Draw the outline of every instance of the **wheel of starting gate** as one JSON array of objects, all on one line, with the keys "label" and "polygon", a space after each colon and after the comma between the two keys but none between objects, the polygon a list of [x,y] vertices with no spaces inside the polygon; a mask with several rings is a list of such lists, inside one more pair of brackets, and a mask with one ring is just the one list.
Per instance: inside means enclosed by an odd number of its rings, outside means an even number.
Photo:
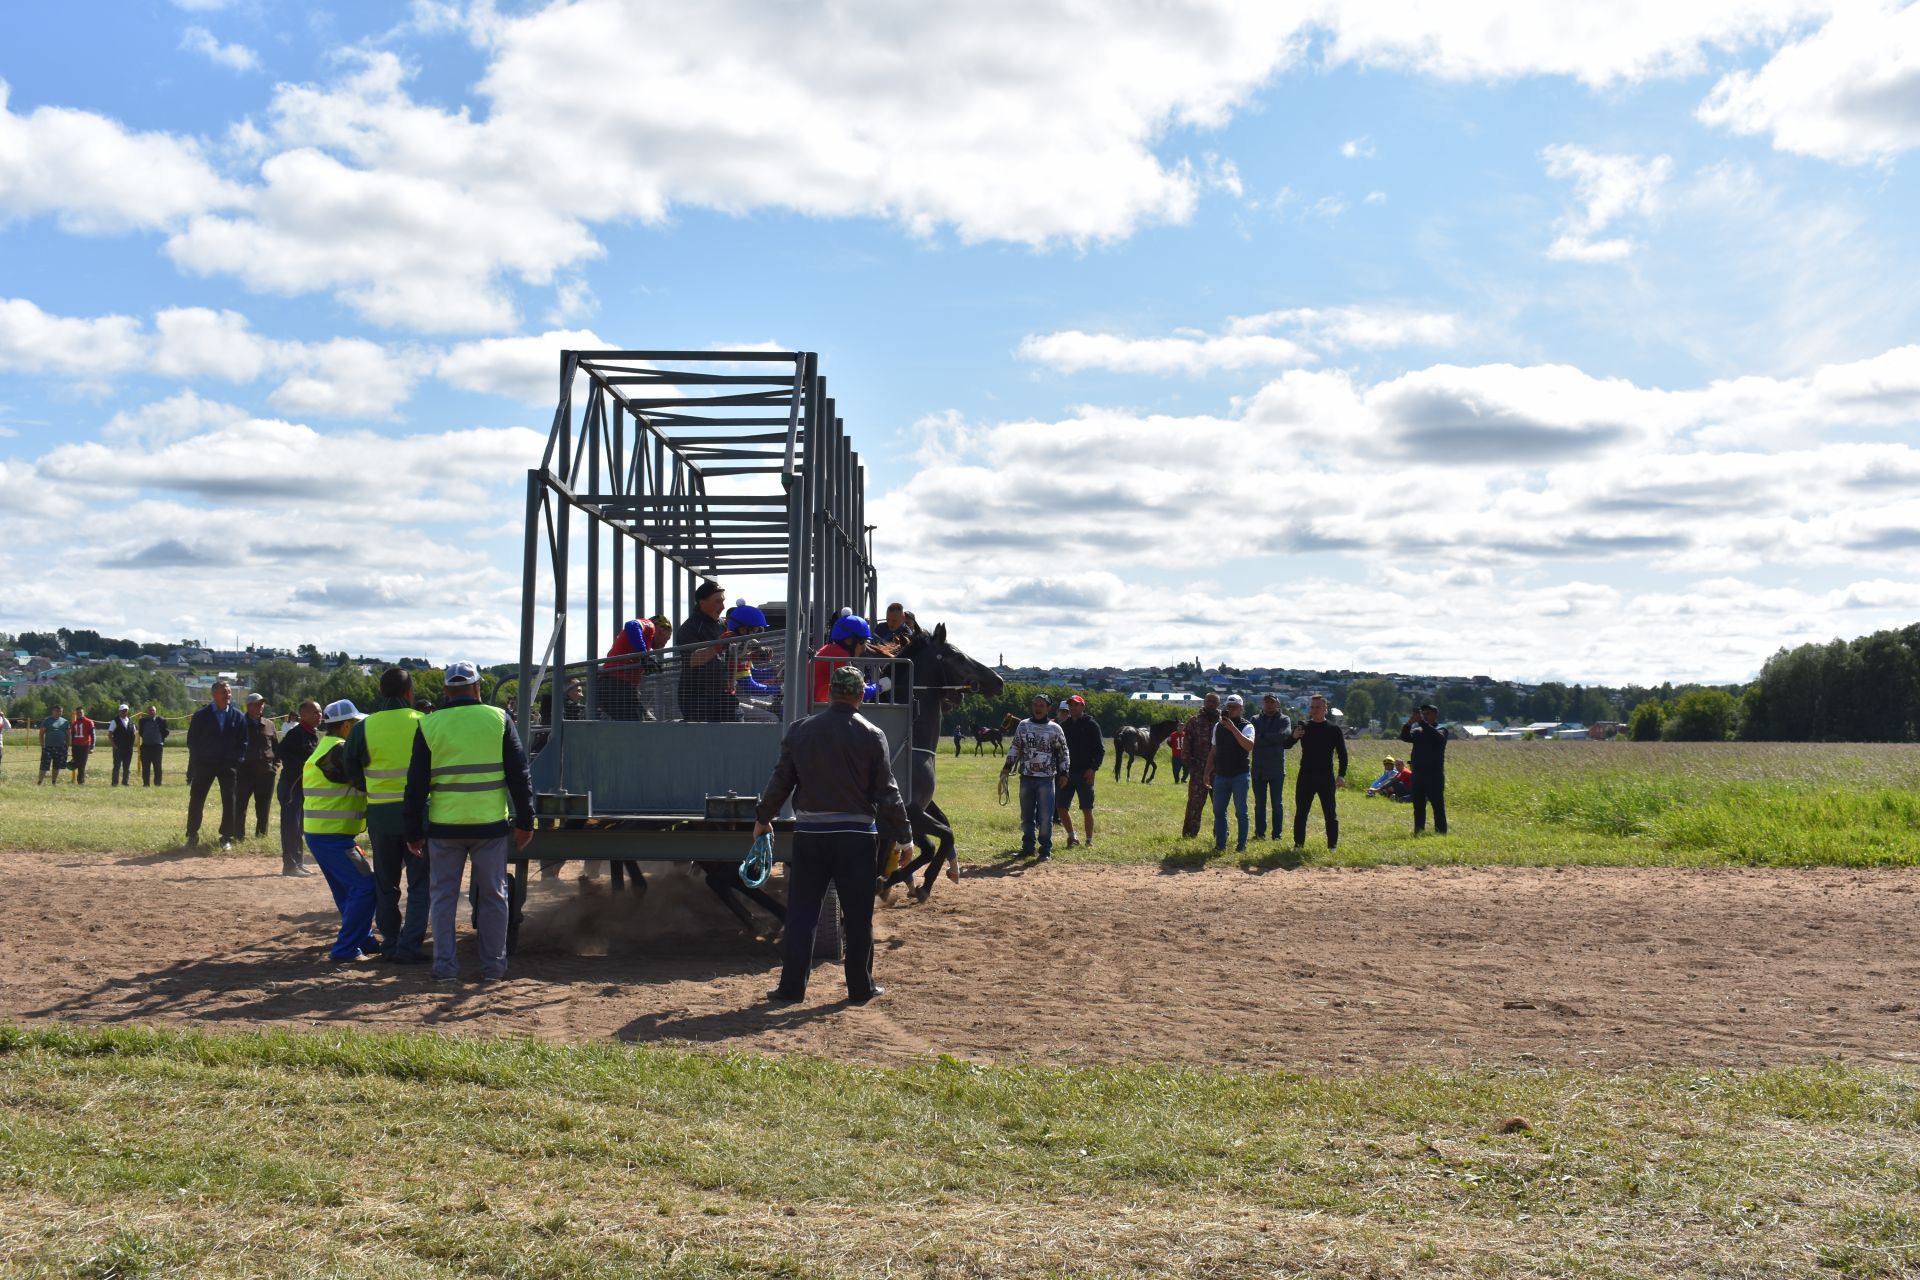
[{"label": "wheel of starting gate", "polygon": [[830,883],[823,899],[814,943],[813,958],[817,961],[838,961],[842,958],[843,950],[842,914],[836,886]]}]

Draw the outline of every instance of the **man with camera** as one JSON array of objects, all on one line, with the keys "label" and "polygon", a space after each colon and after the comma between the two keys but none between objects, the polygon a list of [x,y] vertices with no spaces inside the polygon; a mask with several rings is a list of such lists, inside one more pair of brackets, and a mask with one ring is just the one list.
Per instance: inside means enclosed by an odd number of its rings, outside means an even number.
[{"label": "man with camera", "polygon": [[1417,836],[1425,830],[1427,805],[1432,804],[1435,834],[1446,835],[1448,830],[1444,799],[1445,773],[1445,751],[1450,738],[1449,731],[1437,724],[1437,707],[1427,702],[1408,720],[1400,732],[1400,739],[1411,745],[1411,797],[1413,805],[1413,831]]}]

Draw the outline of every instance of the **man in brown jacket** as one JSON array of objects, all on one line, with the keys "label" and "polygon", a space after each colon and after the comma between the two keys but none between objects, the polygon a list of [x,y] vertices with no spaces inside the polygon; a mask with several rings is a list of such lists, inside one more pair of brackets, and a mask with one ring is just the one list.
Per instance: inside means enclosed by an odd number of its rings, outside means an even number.
[{"label": "man in brown jacket", "polygon": [[1209,693],[1204,697],[1202,710],[1189,719],[1185,726],[1185,754],[1189,792],[1182,830],[1183,837],[1192,838],[1199,834],[1202,814],[1212,790],[1211,761],[1213,728],[1220,718],[1219,694]]}]

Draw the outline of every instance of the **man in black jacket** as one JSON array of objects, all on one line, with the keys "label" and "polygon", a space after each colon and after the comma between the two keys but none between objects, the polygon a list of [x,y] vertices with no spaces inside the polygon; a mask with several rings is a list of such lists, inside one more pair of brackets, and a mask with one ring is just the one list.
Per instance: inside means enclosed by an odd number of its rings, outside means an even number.
[{"label": "man in black jacket", "polygon": [[119,705],[117,713],[107,728],[111,746],[111,786],[130,785],[132,763],[137,734],[129,706],[123,703]]},{"label": "man in black jacket", "polygon": [[264,837],[267,832],[267,819],[275,792],[275,770],[277,766],[277,727],[264,713],[264,695],[254,692],[248,695],[245,714],[248,737],[246,756],[238,770],[238,794],[235,819],[235,839],[244,839],[248,829],[248,810],[254,810],[254,835]]},{"label": "man in black jacket", "polygon": [[1069,762],[1066,780],[1060,787],[1056,800],[1056,819],[1066,828],[1067,847],[1072,848],[1076,843],[1071,811],[1073,800],[1077,795],[1085,829],[1085,846],[1091,848],[1094,837],[1094,812],[1095,780],[1104,760],[1104,742],[1097,722],[1086,715],[1086,704],[1083,696],[1075,693],[1064,700],[1068,715],[1061,725],[1067,741]]},{"label": "man in black jacket", "polygon": [[1429,702],[1405,723],[1399,737],[1411,745],[1413,830],[1416,835],[1424,832],[1428,802],[1432,804],[1435,834],[1446,835],[1448,830],[1444,800],[1445,772],[1445,750],[1450,737],[1448,731],[1437,724],[1437,708]]},{"label": "man in black jacket", "polygon": [[1275,840],[1280,839],[1284,818],[1282,791],[1286,770],[1284,751],[1291,749],[1294,743],[1291,720],[1282,710],[1276,693],[1268,693],[1263,697],[1262,713],[1251,720],[1256,735],[1250,763],[1255,839],[1267,838],[1268,831],[1267,820],[1268,802],[1271,799],[1272,817],[1271,835]]},{"label": "man in black jacket", "polygon": [[[1295,789],[1294,844],[1296,851],[1304,848],[1308,817],[1314,798],[1320,800],[1329,851],[1337,848],[1339,828],[1335,790],[1344,784],[1349,762],[1343,730],[1326,719],[1328,704],[1325,697],[1315,694],[1311,700],[1309,721],[1294,725],[1294,737],[1302,754]],[[1333,769],[1336,755],[1338,760],[1338,773]]]},{"label": "man in black jacket", "polygon": [[309,699],[300,704],[297,721],[280,736],[276,745],[276,757],[281,767],[276,793],[280,806],[280,829],[284,876],[303,876],[313,874],[312,869],[304,866],[304,809],[303,766],[318,744],[322,708],[317,701]]},{"label": "man in black jacket", "polygon": [[247,754],[248,733],[245,715],[230,705],[230,684],[220,679],[211,686],[212,702],[193,713],[188,726],[188,771],[189,793],[186,847],[197,848],[208,790],[217,784],[221,803],[220,839],[222,851],[228,851],[240,836],[237,773]]}]

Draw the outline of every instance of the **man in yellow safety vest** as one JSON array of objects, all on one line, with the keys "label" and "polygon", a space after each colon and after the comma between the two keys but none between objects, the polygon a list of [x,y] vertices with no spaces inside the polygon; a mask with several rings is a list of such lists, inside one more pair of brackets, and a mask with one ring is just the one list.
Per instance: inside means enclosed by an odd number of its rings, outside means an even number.
[{"label": "man in yellow safety vest", "polygon": [[372,869],[357,846],[357,838],[365,827],[366,795],[350,783],[341,751],[348,733],[364,716],[349,699],[330,703],[321,713],[324,733],[302,767],[303,829],[307,846],[322,872],[341,915],[342,925],[328,958],[340,963],[378,954],[379,949],[371,929],[375,904]]},{"label": "man in yellow safety vest", "polygon": [[[367,794],[366,828],[375,880],[375,924],[386,960],[400,964],[422,964],[430,904],[428,864],[424,856],[411,854],[406,846],[403,803],[407,774],[422,713],[415,709],[412,675],[405,669],[389,668],[380,675],[381,705],[351,730],[346,742],[345,757],[349,778]],[[407,885],[403,916],[400,889],[403,876]]]},{"label": "man in yellow safety vest", "polygon": [[473,662],[451,662],[445,672],[445,699],[440,709],[420,722],[408,770],[403,805],[408,849],[429,862],[434,977],[442,981],[457,981],[456,930],[460,889],[467,861],[472,859],[477,890],[476,918],[482,982],[505,978],[508,911],[507,865],[509,845],[524,851],[533,835],[532,791],[526,756],[512,724],[501,708],[479,702],[480,676]]}]

